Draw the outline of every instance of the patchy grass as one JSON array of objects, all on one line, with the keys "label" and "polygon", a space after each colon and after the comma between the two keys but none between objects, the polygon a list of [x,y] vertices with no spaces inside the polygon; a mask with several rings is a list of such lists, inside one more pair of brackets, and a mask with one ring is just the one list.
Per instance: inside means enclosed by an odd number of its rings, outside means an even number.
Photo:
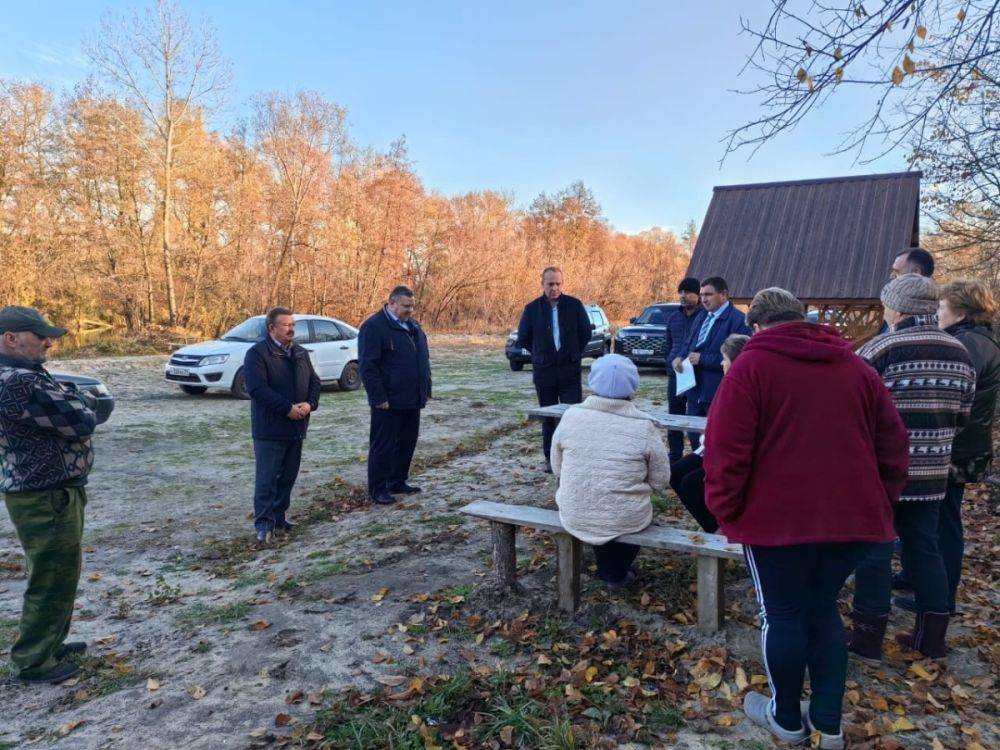
[{"label": "patchy grass", "polygon": [[141,681],[143,677],[139,674],[128,664],[114,655],[104,656],[94,656],[85,654],[75,655],[74,660],[80,667],[80,689],[76,694],[76,700],[91,699],[108,695],[124,689]]},{"label": "patchy grass", "polygon": [[246,618],[251,606],[249,602],[243,601],[238,601],[228,604],[213,606],[197,603],[188,607],[176,615],[177,623],[186,630],[195,630],[201,627],[207,626],[228,625]]},{"label": "patchy grass", "polygon": [[465,516],[458,514],[445,514],[425,518],[420,521],[421,524],[437,528],[442,528],[460,525],[466,520]]}]

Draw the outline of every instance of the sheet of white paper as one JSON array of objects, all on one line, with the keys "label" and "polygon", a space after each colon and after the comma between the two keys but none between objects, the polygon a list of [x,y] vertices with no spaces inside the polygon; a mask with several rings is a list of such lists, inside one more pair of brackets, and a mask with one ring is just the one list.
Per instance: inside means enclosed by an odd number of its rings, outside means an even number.
[{"label": "sheet of white paper", "polygon": [[680,395],[688,391],[696,385],[696,381],[693,366],[687,358],[682,361],[682,369],[680,373],[675,372],[676,384],[676,394]]}]

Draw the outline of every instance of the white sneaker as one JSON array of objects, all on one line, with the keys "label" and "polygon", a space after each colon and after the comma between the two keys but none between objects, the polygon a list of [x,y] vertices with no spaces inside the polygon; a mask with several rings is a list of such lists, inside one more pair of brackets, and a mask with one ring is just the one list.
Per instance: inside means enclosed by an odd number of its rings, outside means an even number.
[{"label": "white sneaker", "polygon": [[[821,750],[845,750],[846,746],[844,735],[842,731],[836,735],[828,734],[820,731],[820,742],[818,746]],[[807,732],[811,734],[814,729],[811,725],[809,718],[810,701],[801,701],[800,704],[803,725]]]},{"label": "white sneaker", "polygon": [[759,693],[751,692],[745,696],[743,708],[745,713],[750,720],[768,731],[777,738],[785,742],[796,744],[804,743],[809,737],[809,733],[804,726],[800,730],[794,731],[786,730],[776,722],[770,708],[770,699]]}]

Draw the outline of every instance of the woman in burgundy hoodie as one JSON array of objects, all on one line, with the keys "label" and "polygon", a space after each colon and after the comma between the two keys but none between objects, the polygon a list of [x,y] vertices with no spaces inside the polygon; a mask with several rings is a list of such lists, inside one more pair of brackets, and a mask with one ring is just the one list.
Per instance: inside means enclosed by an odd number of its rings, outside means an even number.
[{"label": "woman in burgundy hoodie", "polygon": [[[758,292],[748,309],[747,322],[754,334],[718,390],[707,422],[705,457],[706,503],[730,541],[742,543],[760,604],[763,658],[773,697],[749,693],[743,706],[750,718],[784,741],[797,742],[807,738],[810,727],[821,731],[822,747],[844,747],[840,725],[847,661],[843,625],[836,605],[841,586],[874,544],[894,540],[893,509],[907,479],[908,437],[895,405],[880,378],[833,328],[805,322],[803,304],[787,291],[774,288]],[[806,667],[811,683],[811,701],[804,715],[799,708]]]}]

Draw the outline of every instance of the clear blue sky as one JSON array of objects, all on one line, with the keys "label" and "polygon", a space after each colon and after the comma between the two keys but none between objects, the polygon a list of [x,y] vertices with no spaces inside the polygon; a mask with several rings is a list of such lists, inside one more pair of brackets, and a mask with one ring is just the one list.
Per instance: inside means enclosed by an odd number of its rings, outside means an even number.
[{"label": "clear blue sky", "polygon": [[[352,135],[359,144],[382,148],[403,134],[427,188],[448,194],[486,188],[508,190],[525,206],[542,190],[553,192],[579,179],[591,188],[614,226],[628,232],[655,226],[679,229],[691,218],[700,225],[714,185],[903,170],[906,162],[901,152],[868,165],[854,163],[853,156],[829,156],[851,113],[865,114],[867,101],[859,97],[822,110],[794,134],[764,148],[751,160],[739,153],[719,168],[724,133],[757,114],[754,100],[730,92],[751,82],[737,77],[752,40],[739,32],[739,14],[762,20],[769,6],[762,0],[711,0],[683,5],[665,2],[346,2],[242,0],[191,0],[183,5],[194,20],[207,16],[217,27],[220,47],[233,64],[234,86],[215,125],[225,128],[248,110],[246,103],[257,91],[313,89],[348,109]],[[66,92],[87,73],[81,39],[97,31],[101,14],[137,8],[135,3],[116,0],[47,0],[6,4],[0,29],[0,77],[38,79]]]}]

